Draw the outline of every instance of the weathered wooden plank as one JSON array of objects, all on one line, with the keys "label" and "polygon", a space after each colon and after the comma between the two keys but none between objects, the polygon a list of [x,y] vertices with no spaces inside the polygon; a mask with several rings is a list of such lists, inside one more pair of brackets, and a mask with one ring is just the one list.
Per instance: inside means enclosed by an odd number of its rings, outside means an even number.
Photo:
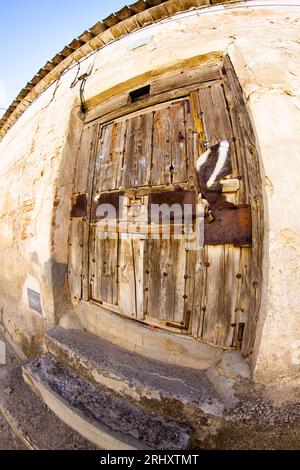
[{"label": "weathered wooden plank", "polygon": [[211,147],[219,143],[223,140],[228,140],[230,145],[230,154],[232,169],[232,174],[239,177],[238,173],[236,159],[236,152],[233,131],[228,110],[222,83],[216,83],[208,87],[199,89],[199,96],[200,108],[202,113],[202,118],[206,138],[207,146]]},{"label": "weathered wooden plank", "polygon": [[[182,98],[187,96],[195,89],[196,85],[186,85],[186,86],[156,95],[151,93],[145,97],[128,104],[129,96],[132,91],[136,90],[137,86],[129,88],[119,95],[112,89],[111,94],[116,98],[106,99],[96,106],[92,106],[90,110],[86,114],[84,120],[86,124],[91,122],[97,119],[102,124],[115,120],[123,116],[127,116],[131,113],[134,113],[140,110],[144,110],[159,103],[165,103],[168,101]],[[197,89],[207,87],[207,83],[197,85]],[[144,80],[141,85],[145,83]]]},{"label": "weathered wooden plank", "polygon": [[224,336],[224,347],[232,347],[233,343],[234,334],[236,330],[236,320],[236,313],[238,308],[240,291],[240,267],[241,249],[230,245],[226,245],[225,250],[224,269],[225,269],[224,302],[224,318],[226,334]]},{"label": "weathered wooden plank", "polygon": [[174,104],[170,108],[171,134],[171,164],[172,170],[171,181],[174,183],[182,183],[187,181],[187,165],[188,149],[187,147],[188,143],[185,122],[185,101]]},{"label": "weathered wooden plank", "polygon": [[254,332],[250,330],[250,332],[248,323],[253,315],[251,308],[253,304],[251,297],[256,294],[252,288],[252,267],[253,261],[252,252],[251,248],[242,248],[241,251],[239,267],[239,273],[240,281],[238,305],[235,314],[235,328],[233,340],[233,346],[236,348],[241,349],[243,345],[242,343],[245,338],[239,338],[239,332],[241,325],[245,325],[244,333],[251,334],[251,336]]},{"label": "weathered wooden plank", "polygon": [[126,121],[110,124],[104,127],[101,143],[97,157],[99,161],[99,170],[96,179],[95,189],[98,194],[107,191],[117,189],[120,187],[121,175],[125,142],[126,125]]},{"label": "weathered wooden plank", "polygon": [[123,315],[140,320],[144,320],[144,249],[145,241],[138,236],[132,235],[120,237],[119,258],[119,307]]},{"label": "weathered wooden plank", "polygon": [[91,244],[91,266],[92,288],[92,299],[98,301],[114,305],[118,304],[118,239],[114,239],[110,238],[102,239],[97,232],[97,228],[96,226],[92,228],[91,236],[93,237]]},{"label": "weathered wooden plank", "polygon": [[184,321],[185,282],[186,268],[186,261],[185,244],[184,240],[163,240],[161,236],[159,240],[149,240],[147,252],[147,282],[148,296],[147,315],[152,318],[156,318],[167,322],[179,324]]},{"label": "weathered wooden plank", "polygon": [[200,107],[203,114],[202,118],[204,123],[204,127],[207,140],[210,146],[218,144],[220,140],[233,138],[233,134],[224,96],[222,85],[218,83],[208,86],[209,87],[199,89],[199,93]]},{"label": "weathered wooden plank", "polygon": [[188,83],[189,85],[198,84],[220,79],[220,71],[218,65],[212,64],[208,64],[188,70],[183,69],[180,71],[168,76],[162,77],[153,81],[151,85],[151,94],[160,94],[183,87],[186,87]]},{"label": "weathered wooden plank", "polygon": [[[93,189],[94,193],[100,193],[105,190],[104,188],[106,183],[105,179],[106,179],[107,170],[110,168],[111,162],[111,151],[114,127],[114,123],[101,127],[101,131],[99,145],[97,151],[95,165],[94,187]],[[110,188],[106,188],[107,191]]]},{"label": "weathered wooden plank", "polygon": [[[199,154],[199,149],[200,145],[199,141],[200,137],[196,130],[192,107],[191,98],[190,98],[185,101],[184,111],[184,115],[186,138],[186,146],[187,150],[186,155],[186,164],[187,182],[191,185],[191,189],[195,188],[197,191],[198,187],[198,182],[196,170],[196,162],[198,158]],[[197,93],[195,95],[197,98]]]},{"label": "weathered wooden plank", "polygon": [[151,174],[151,184],[154,185],[170,184],[172,181],[172,175],[171,168],[172,164],[171,157],[171,153],[172,149],[171,142],[172,123],[170,119],[170,108],[166,108],[155,112],[154,116],[153,133],[153,156]]},{"label": "weathered wooden plank", "polygon": [[[117,110],[124,109],[128,106],[128,93],[122,93],[124,94],[119,94],[108,99],[99,104],[95,107],[90,110],[85,118],[85,122],[89,122],[101,116],[103,117],[109,115]],[[108,122],[111,119],[107,119]]]},{"label": "weathered wooden plank", "polygon": [[[191,303],[192,280],[186,281],[187,272],[191,274],[193,264],[193,260],[189,258],[189,265],[187,261],[186,242],[184,237],[180,240],[169,240],[170,248],[170,258],[169,263],[173,261],[173,267],[171,264],[171,273],[166,277],[167,283],[166,308],[168,308],[168,316],[171,322],[178,324],[182,324],[186,329],[188,326],[188,319],[190,315]],[[174,297],[174,311],[172,314],[172,303]]]},{"label": "weathered wooden plank", "polygon": [[83,219],[75,218],[71,220],[70,224],[69,241],[69,248],[68,271],[68,279],[71,298],[72,297],[76,299],[81,299],[82,293],[82,272],[83,250],[83,236],[84,224]]},{"label": "weathered wooden plank", "polygon": [[234,79],[230,74],[224,73],[224,90],[232,125],[235,138],[236,156],[236,173],[240,179],[240,187],[238,195],[238,203],[249,203],[250,187],[247,165],[247,152],[245,146],[244,135],[240,123],[240,119],[239,115],[243,112],[240,100],[236,95],[238,91],[235,86]]},{"label": "weathered wooden plank", "polygon": [[134,117],[128,120],[126,138],[126,147],[124,153],[124,159],[122,171],[122,188],[139,187],[148,185],[150,181],[150,177],[152,156],[152,143],[153,113],[149,111],[149,113]]},{"label": "weathered wooden plank", "polygon": [[225,263],[224,254],[224,246],[206,246],[206,275],[205,298],[203,307],[204,309],[204,315],[202,331],[202,338],[208,342],[219,346],[223,346],[227,328],[227,323],[224,319],[224,287],[225,283],[224,276]]},{"label": "weathered wooden plank", "polygon": [[133,237],[129,236],[124,237],[120,236],[119,259],[119,302],[120,310],[124,316],[127,316],[135,319],[137,315],[137,287],[135,277],[135,258]]},{"label": "weathered wooden plank", "polygon": [[[195,304],[195,297],[196,293],[195,289],[196,285],[196,266],[198,256],[197,255],[197,251],[192,250],[190,251],[186,251],[186,266],[184,296],[184,314],[186,325],[187,330],[191,332],[192,331],[193,313],[197,308]],[[197,300],[200,301],[199,297]],[[198,277],[197,281],[199,281]]]},{"label": "weathered wooden plank", "polygon": [[195,278],[194,286],[195,288],[193,296],[192,319],[192,335],[197,339],[203,337],[203,323],[205,315],[205,308],[204,304],[205,298],[205,291],[207,270],[205,264],[205,259],[206,251],[204,247],[196,251],[196,257],[195,270],[194,274]]},{"label": "weathered wooden plank", "polygon": [[[84,129],[82,136],[80,149],[76,167],[76,176],[74,190],[86,194],[91,195],[92,191],[92,181],[94,173],[93,171],[94,165],[94,156],[98,141],[98,137],[99,127],[97,123]],[[82,254],[78,252],[78,256],[81,257],[82,267],[82,300],[89,300],[89,242],[88,244],[89,236],[89,219],[91,199],[89,196],[87,199],[86,215],[83,219],[83,225]]]},{"label": "weathered wooden plank", "polygon": [[145,284],[145,263],[147,244],[146,239],[136,236],[133,240],[133,245],[135,261],[134,262],[135,271],[136,293],[136,311],[137,319],[141,321],[145,319],[145,298],[144,294]]},{"label": "weathered wooden plank", "polygon": [[[197,158],[203,153],[204,149],[204,144],[206,140],[206,134],[205,136],[204,126],[202,118],[202,112],[200,108],[199,95],[198,91],[194,90],[189,95],[191,107],[191,111],[193,122],[193,126],[195,130],[197,138],[196,140],[197,142],[196,152]],[[196,163],[196,159],[195,161],[194,163]]]},{"label": "weathered wooden plank", "polygon": [[83,274],[82,283],[83,287],[82,292],[82,299],[87,302],[90,298],[90,275],[89,271],[90,265],[89,252],[90,254],[90,248],[89,244],[90,240],[90,230],[92,199],[94,178],[95,172],[95,156],[98,149],[101,130],[100,126],[97,124],[93,124],[93,136],[91,146],[91,153],[86,188],[85,190],[88,196],[87,203],[87,216],[84,220],[83,248]]},{"label": "weathered wooden plank", "polygon": [[242,178],[239,193],[242,202],[250,203],[252,211],[252,238],[253,242],[252,255],[252,261],[248,261],[251,265],[251,271],[249,274],[248,288],[243,290],[249,292],[242,295],[244,299],[248,295],[250,299],[250,304],[247,321],[245,328],[242,348],[243,354],[250,354],[252,350],[255,339],[255,333],[258,317],[261,298],[262,270],[262,263],[264,240],[264,211],[262,191],[262,181],[259,162],[259,158],[256,146],[256,140],[254,130],[250,119],[242,89],[235,73],[229,57],[225,55],[224,60],[224,66],[222,70],[225,87],[226,96],[228,103],[235,136],[237,137],[237,155],[239,170]]},{"label": "weathered wooden plank", "polygon": [[82,133],[78,155],[76,165],[75,180],[74,189],[74,193],[85,193],[86,191],[90,168],[90,161],[92,150],[93,141],[94,133],[94,126],[91,125],[84,128]]}]

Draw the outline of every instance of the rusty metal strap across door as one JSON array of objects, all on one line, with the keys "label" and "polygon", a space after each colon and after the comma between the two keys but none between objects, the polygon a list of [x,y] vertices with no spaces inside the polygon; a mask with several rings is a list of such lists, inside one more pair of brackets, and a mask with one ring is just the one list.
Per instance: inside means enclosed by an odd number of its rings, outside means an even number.
[{"label": "rusty metal strap across door", "polygon": [[215,220],[211,223],[205,222],[205,245],[217,245],[232,244],[235,246],[252,246],[252,214],[250,205],[242,205],[238,206],[220,207],[215,209],[213,213]]}]

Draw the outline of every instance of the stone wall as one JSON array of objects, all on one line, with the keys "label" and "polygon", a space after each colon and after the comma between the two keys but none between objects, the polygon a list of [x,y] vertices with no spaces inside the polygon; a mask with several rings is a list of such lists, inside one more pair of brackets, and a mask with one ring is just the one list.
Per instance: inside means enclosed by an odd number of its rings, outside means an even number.
[{"label": "stone wall", "polygon": [[[219,51],[229,54],[244,91],[256,133],[261,162],[266,214],[265,225],[266,230],[264,262],[264,292],[255,351],[251,360],[258,380],[299,380],[300,348],[300,218],[297,206],[300,194],[298,170],[300,163],[300,54],[300,8],[295,1],[275,1],[269,2],[250,2],[191,11],[179,14],[131,34],[106,46],[81,62],[80,74],[93,64],[93,71],[86,84],[85,97],[89,106],[93,105],[101,93],[130,79],[192,57]],[[0,143],[0,184],[2,197],[0,203],[0,262],[2,267],[0,275],[0,305],[3,322],[15,340],[27,351],[33,353],[42,343],[43,331],[61,318],[67,310],[72,311],[67,288],[67,238],[72,182],[82,123],[79,112],[79,83],[71,87],[78,72],[78,66],[74,64],[29,107]],[[28,307],[27,288],[41,293],[43,315],[34,312]],[[136,48],[139,41],[145,45]]]}]

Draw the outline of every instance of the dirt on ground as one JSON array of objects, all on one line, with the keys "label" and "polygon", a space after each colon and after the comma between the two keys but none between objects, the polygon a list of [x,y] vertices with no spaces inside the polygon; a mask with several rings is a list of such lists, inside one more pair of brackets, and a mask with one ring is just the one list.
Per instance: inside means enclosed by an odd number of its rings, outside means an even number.
[{"label": "dirt on ground", "polygon": [[[6,421],[1,414],[0,410],[0,450],[23,450],[27,449],[24,446],[12,431]],[[12,349],[6,341],[2,333],[0,331],[0,340],[6,344],[6,365],[0,365],[0,371],[7,367],[9,367],[18,363],[18,361]],[[9,393],[9,390],[6,391]]]},{"label": "dirt on ground", "polygon": [[[300,400],[291,402],[283,393],[281,402],[270,398],[269,392],[263,386],[255,385],[247,381],[242,381],[237,387],[237,393],[240,403],[234,410],[226,413],[222,427],[218,433],[215,440],[216,448],[238,450],[246,449],[253,450],[300,450]],[[291,397],[295,400],[295,393],[291,393]]]}]

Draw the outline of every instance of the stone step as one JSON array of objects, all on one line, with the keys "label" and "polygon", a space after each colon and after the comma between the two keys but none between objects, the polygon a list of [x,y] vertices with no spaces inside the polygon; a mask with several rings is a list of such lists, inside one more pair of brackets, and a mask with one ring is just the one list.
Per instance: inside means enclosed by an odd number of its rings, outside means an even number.
[{"label": "stone step", "polygon": [[81,435],[101,449],[108,450],[134,450],[138,449],[173,450],[183,450],[189,447],[192,431],[190,425],[147,413],[140,407],[117,395],[105,387],[97,387],[57,361],[53,356],[46,354],[23,366],[23,375],[26,382],[35,392],[60,419],[73,429],[79,431]]},{"label": "stone step", "polygon": [[105,386],[121,396],[125,396],[147,408],[159,411],[162,407],[169,415],[175,409],[185,404],[193,404],[206,413],[217,416],[222,416],[224,406],[205,371],[187,368],[159,362],[125,350],[89,333],[75,330],[66,330],[60,327],[56,327],[49,331],[46,337],[47,350],[60,362],[71,368],[78,374],[97,385]]},{"label": "stone step", "polygon": [[14,366],[0,371],[0,412],[14,433],[26,447],[32,450],[95,450],[98,448],[86,440],[60,420],[32,391],[25,383],[22,376],[22,370],[21,366]]}]

